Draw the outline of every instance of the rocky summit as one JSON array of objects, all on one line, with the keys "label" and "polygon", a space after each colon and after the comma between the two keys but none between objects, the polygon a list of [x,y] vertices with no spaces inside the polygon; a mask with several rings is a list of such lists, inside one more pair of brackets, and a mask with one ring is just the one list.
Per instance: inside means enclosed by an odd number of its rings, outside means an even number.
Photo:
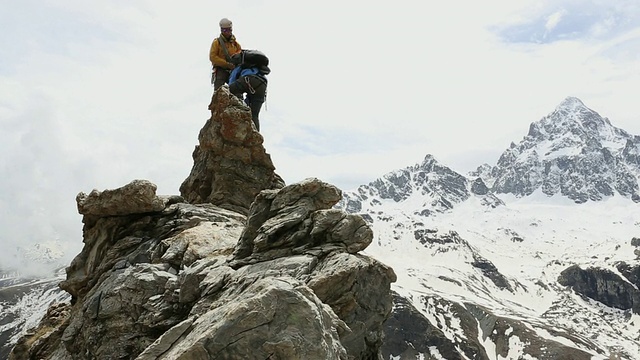
[{"label": "rocky summit", "polygon": [[84,247],[66,270],[66,278],[59,286],[71,295],[70,301],[53,303],[38,325],[20,338],[10,355],[10,359],[302,359],[379,359],[383,337],[383,324],[392,310],[391,283],[397,279],[393,269],[361,253],[373,240],[373,232],[360,215],[346,213],[333,207],[343,198],[341,190],[314,177],[287,186],[278,175],[262,144],[262,137],[253,127],[249,111],[224,86],[216,93],[211,117],[200,132],[199,143],[193,154],[193,169],[180,188],[181,195],[157,196],[155,184],[145,180],[135,180],[117,189],[80,193],[76,199],[83,222]]},{"label": "rocky summit", "polygon": [[263,145],[263,137],[255,128],[251,121],[247,122],[247,105],[226,90],[215,92],[212,101],[212,115],[200,132],[198,137],[199,143],[193,153],[194,163],[191,172],[180,187],[180,193],[188,203],[209,203],[241,213],[246,214],[254,198],[261,190],[282,188],[285,182],[274,172],[275,168]]}]

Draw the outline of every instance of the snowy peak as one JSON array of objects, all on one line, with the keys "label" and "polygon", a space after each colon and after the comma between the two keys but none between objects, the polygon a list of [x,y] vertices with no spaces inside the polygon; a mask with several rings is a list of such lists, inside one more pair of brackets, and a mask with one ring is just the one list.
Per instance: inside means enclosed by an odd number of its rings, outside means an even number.
[{"label": "snowy peak", "polygon": [[625,131],[611,125],[610,121],[584,105],[581,100],[573,97],[567,97],[553,112],[539,121],[531,124],[527,137],[530,137],[538,141],[546,140],[551,141],[566,138],[570,138],[570,140],[565,142],[577,144],[583,144],[592,142],[601,143],[604,141],[611,142],[605,145],[613,146],[618,148],[624,145],[625,140],[631,136]]},{"label": "snowy peak", "polygon": [[484,171],[484,179],[496,193],[509,193],[519,197],[530,195],[539,190],[549,196],[560,194],[578,203],[601,200],[607,197],[619,195],[640,201],[638,182],[640,175],[640,159],[637,155],[640,144],[640,138],[612,125],[610,121],[587,107],[578,98],[568,97],[551,113],[540,120],[531,124],[527,135],[517,144],[513,143],[501,156],[496,166],[492,168],[489,175]]},{"label": "snowy peak", "polygon": [[556,109],[556,111],[559,110],[565,109],[570,111],[575,109],[579,109],[586,108],[586,107],[582,101],[576,97],[568,96],[560,103]]},{"label": "snowy peak", "polygon": [[590,109],[578,98],[569,96],[564,99],[556,108],[551,115],[556,114],[563,118],[568,118],[579,117],[580,114],[596,113]]}]

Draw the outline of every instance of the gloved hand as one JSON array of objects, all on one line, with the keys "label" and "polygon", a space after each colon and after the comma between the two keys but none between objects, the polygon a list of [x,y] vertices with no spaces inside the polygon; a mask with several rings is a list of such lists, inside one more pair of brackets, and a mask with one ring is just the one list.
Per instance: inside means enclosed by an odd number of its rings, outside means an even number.
[{"label": "gloved hand", "polygon": [[235,65],[231,63],[227,63],[227,64],[226,68],[230,70],[233,70],[235,67]]}]

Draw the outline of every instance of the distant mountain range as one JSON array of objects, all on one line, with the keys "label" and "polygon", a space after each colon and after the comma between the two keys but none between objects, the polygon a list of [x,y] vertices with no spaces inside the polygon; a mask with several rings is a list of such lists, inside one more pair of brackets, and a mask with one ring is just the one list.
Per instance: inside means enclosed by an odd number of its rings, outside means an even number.
[{"label": "distant mountain range", "polygon": [[[640,359],[640,189],[640,137],[618,128],[574,97],[567,97],[547,116],[531,124],[526,137],[506,149],[494,165],[483,164],[470,174],[460,174],[437,161],[435,156],[427,155],[422,163],[391,172],[351,192],[345,192],[336,207],[363,217],[373,229],[374,239],[364,253],[392,267],[399,278],[392,285],[395,307],[386,323],[382,352],[384,359]],[[38,283],[16,283],[15,275],[5,274],[5,281],[0,280],[0,337],[0,358],[33,321],[53,301],[64,301],[68,295],[54,288],[63,275]],[[32,313],[24,312],[23,304],[31,304]]]},{"label": "distant mountain range", "polygon": [[433,155],[427,155],[422,163],[389,173],[345,196],[341,206],[352,212],[367,212],[366,209],[373,209],[387,199],[396,202],[406,202],[411,198],[424,203],[415,204],[423,215],[452,209],[455,205],[473,197],[481,199],[483,205],[494,207],[503,203],[496,195],[511,194],[519,198],[531,195],[538,191],[547,196],[559,194],[578,203],[601,200],[614,196],[622,196],[640,203],[639,185],[640,173],[640,137],[613,126],[610,121],[587,107],[576,97],[568,97],[549,115],[530,125],[528,133],[518,144],[514,143],[502,153],[495,166],[483,164],[469,174],[460,174],[437,162]]},{"label": "distant mountain range", "polygon": [[549,115],[530,125],[528,134],[518,143],[511,143],[493,166],[484,164],[469,174],[458,174],[428,154],[422,163],[389,173],[346,194],[338,206],[367,219],[374,230],[374,243],[364,252],[394,267],[400,277],[393,288],[398,293],[385,348],[385,358],[403,359],[428,358],[440,359],[487,358],[583,359],[602,358],[640,359],[638,331],[640,302],[640,255],[639,162],[640,138],[616,127],[574,97],[567,97]]}]

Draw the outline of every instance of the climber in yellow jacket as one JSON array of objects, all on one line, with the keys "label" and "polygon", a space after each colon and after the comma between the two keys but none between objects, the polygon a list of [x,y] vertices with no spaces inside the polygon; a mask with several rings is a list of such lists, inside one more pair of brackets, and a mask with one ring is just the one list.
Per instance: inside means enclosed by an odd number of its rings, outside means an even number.
[{"label": "climber in yellow jacket", "polygon": [[237,41],[235,37],[232,33],[232,22],[226,18],[222,18],[219,23],[221,31],[220,37],[215,38],[211,46],[209,55],[213,68],[212,82],[214,86],[214,91],[224,84],[228,83],[230,72],[235,66],[231,63],[231,56],[241,51],[241,46]]}]

